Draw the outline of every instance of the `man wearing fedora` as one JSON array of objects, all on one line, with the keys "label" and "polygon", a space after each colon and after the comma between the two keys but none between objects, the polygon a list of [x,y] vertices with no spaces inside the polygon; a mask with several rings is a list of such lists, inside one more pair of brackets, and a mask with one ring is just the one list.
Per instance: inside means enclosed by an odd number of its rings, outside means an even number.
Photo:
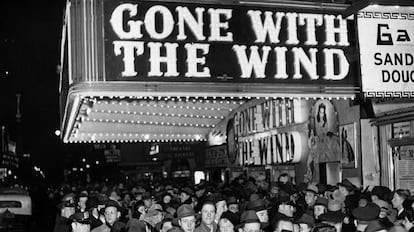
[{"label": "man wearing fedora", "polygon": [[76,213],[71,216],[70,216],[72,232],[90,232],[91,221],[89,216],[89,212],[85,211],[86,212],[82,212]]},{"label": "man wearing fedora", "polygon": [[199,226],[195,229],[195,232],[216,232],[217,230],[217,223],[215,223],[215,219],[216,207],[214,202],[207,200],[203,202],[201,210],[201,222]]},{"label": "man wearing fedora", "polygon": [[117,232],[124,231],[125,227],[125,224],[119,221],[119,219],[121,215],[121,208],[118,202],[117,202],[113,200],[109,200],[105,203],[105,207],[103,209],[104,213],[105,223],[98,227],[97,227],[91,231],[94,232]]},{"label": "man wearing fedora", "polygon": [[239,232],[261,232],[261,224],[259,219],[255,211],[251,210],[247,210],[243,212],[241,216],[241,221],[237,228]]},{"label": "man wearing fedora", "polygon": [[180,205],[182,205],[186,204],[191,205],[192,203],[192,196],[194,195],[194,191],[190,188],[189,187],[185,187],[181,189],[180,192],[179,199],[180,197]]},{"label": "man wearing fedora", "polygon": [[324,223],[335,227],[337,231],[342,231],[342,224],[347,214],[343,213],[343,208],[341,202],[340,202],[336,200],[330,200],[328,203],[328,207],[327,212],[319,216],[319,219]]},{"label": "man wearing fedora", "polygon": [[374,221],[376,221],[379,215],[381,210],[379,206],[374,203],[370,202],[365,206],[358,207],[354,209],[353,208],[352,214],[355,218],[356,222],[356,231],[361,232],[365,231],[369,223],[371,223]]},{"label": "man wearing fedora", "polygon": [[271,231],[271,229],[269,225],[269,219],[268,208],[265,201],[262,199],[256,199],[258,200],[250,201],[247,206],[247,210],[251,210],[255,211],[262,225],[263,232],[264,231]]},{"label": "man wearing fedora", "polygon": [[196,221],[196,214],[193,208],[188,204],[183,204],[185,205],[181,205],[177,210],[177,218],[179,226],[185,231],[183,232],[193,232],[195,231]]},{"label": "man wearing fedora", "polygon": [[309,184],[307,188],[304,191],[305,194],[306,210],[305,212],[310,215],[313,216],[314,212],[314,208],[316,201],[318,197],[318,189],[316,186],[316,185]]}]

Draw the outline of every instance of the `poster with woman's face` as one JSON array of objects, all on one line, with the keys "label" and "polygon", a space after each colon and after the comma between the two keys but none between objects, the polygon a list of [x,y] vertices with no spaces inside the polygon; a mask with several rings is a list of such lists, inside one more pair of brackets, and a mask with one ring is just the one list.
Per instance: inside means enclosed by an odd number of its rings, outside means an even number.
[{"label": "poster with woman's face", "polygon": [[323,99],[317,101],[313,106],[311,111],[309,132],[309,136],[314,135],[320,137],[325,136],[329,132],[336,134],[338,133],[338,120],[337,113],[335,109],[333,103],[328,100]]}]

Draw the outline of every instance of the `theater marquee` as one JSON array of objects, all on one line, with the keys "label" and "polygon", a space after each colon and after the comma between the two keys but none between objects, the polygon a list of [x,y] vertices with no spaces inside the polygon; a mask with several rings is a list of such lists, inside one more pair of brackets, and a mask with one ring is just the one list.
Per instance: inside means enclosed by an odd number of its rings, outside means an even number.
[{"label": "theater marquee", "polygon": [[353,83],[351,64],[347,56],[350,48],[348,22],[339,15],[287,11],[282,9],[239,6],[232,6],[141,1],[129,3],[110,1],[105,1],[105,54],[106,80],[117,81],[143,81],[226,82],[282,83],[340,85]]}]

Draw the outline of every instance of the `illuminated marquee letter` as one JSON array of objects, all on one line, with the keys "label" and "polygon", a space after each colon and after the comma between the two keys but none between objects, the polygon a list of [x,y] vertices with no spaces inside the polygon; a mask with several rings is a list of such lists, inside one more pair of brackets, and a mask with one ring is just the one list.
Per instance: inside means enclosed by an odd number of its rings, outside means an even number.
[{"label": "illuminated marquee letter", "polygon": [[197,51],[202,51],[203,56],[204,55],[208,54],[209,50],[209,44],[194,44],[186,43],[185,47],[187,51],[187,61],[188,71],[185,75],[185,76],[190,77],[210,77],[210,71],[208,67],[203,67],[203,68],[202,72],[198,72],[197,69],[198,64],[203,65],[205,64],[205,57],[197,57]]},{"label": "illuminated marquee letter", "polygon": [[318,14],[299,14],[299,25],[306,25],[306,29],[307,39],[305,43],[303,44],[308,45],[317,45],[316,35],[316,31],[315,26],[321,26],[323,23],[323,19],[322,15]]},{"label": "illuminated marquee letter", "polygon": [[300,79],[302,78],[302,74],[300,69],[301,65],[302,65],[309,75],[311,80],[315,80],[319,78],[317,74],[317,63],[316,56],[317,50],[318,49],[314,48],[309,49],[310,57],[308,57],[302,48],[293,47],[292,49],[294,56],[294,72],[295,72],[293,76],[294,79]]},{"label": "illuminated marquee letter", "polygon": [[118,56],[122,54],[121,48],[123,51],[124,55],[123,59],[124,65],[124,70],[121,75],[124,77],[129,77],[136,76],[137,74],[134,63],[135,61],[134,51],[136,48],[136,55],[139,56],[143,54],[144,50],[144,42],[132,41],[115,41],[113,42],[114,48],[114,52],[116,56]]},{"label": "illuminated marquee letter", "polygon": [[287,28],[288,34],[286,44],[289,45],[294,45],[299,44],[299,41],[297,37],[297,13],[286,13],[287,22],[288,26]]},{"label": "illuminated marquee letter", "polygon": [[[346,19],[342,19],[341,15],[336,16],[336,17],[332,15],[326,15],[324,16],[325,20],[325,26],[326,40],[324,44],[330,46],[349,46],[348,37],[347,24]],[[339,22],[339,26],[337,29],[335,26],[335,17]],[[335,39],[335,34],[339,34],[339,40],[337,43]]]},{"label": "illuminated marquee letter", "polygon": [[[326,73],[323,79],[330,80],[341,80],[345,78],[348,73],[349,69],[349,64],[345,55],[344,54],[343,50],[337,49],[323,49],[323,51],[325,55],[325,67]],[[335,63],[339,63],[339,73],[337,74],[334,73],[334,65]],[[334,62],[334,57],[338,58],[339,62]]]},{"label": "illuminated marquee letter", "polygon": [[274,76],[275,79],[287,79],[288,77],[286,70],[286,56],[287,48],[285,47],[275,47],[274,49],[276,56],[276,73]]},{"label": "illuminated marquee letter", "polygon": [[[231,32],[227,32],[223,37],[220,32],[221,30],[222,29],[226,30],[230,27],[227,21],[228,20],[232,17],[232,10],[230,9],[209,9],[208,11],[210,15],[210,36],[208,40],[211,41],[223,41],[232,42],[233,40],[233,35]],[[224,22],[220,21],[220,17],[224,16],[226,21]]]},{"label": "illuminated marquee letter", "polygon": [[256,38],[255,43],[264,43],[266,40],[267,34],[269,37],[270,43],[279,43],[279,35],[281,28],[282,17],[286,14],[278,11],[275,15],[276,22],[274,22],[273,17],[273,13],[269,11],[264,12],[265,15],[264,22],[262,22],[261,18],[261,11],[255,10],[257,11],[250,10],[246,13],[250,16],[250,21],[251,21]]},{"label": "illuminated marquee letter", "polygon": [[177,39],[180,40],[184,40],[188,37],[185,33],[185,24],[189,27],[195,36],[198,41],[203,40],[205,40],[205,36],[203,34],[203,16],[204,8],[197,7],[195,10],[197,14],[197,21],[190,12],[187,7],[183,7],[179,6],[176,9],[176,10],[178,14],[178,32]]},{"label": "illuminated marquee letter", "polygon": [[[144,21],[146,30],[151,37],[151,38],[156,39],[164,39],[168,37],[172,32],[174,28],[174,20],[172,15],[168,8],[167,8],[163,6],[156,5],[154,6],[153,6],[146,12]],[[158,14],[162,15],[162,32],[157,32],[156,30],[155,19],[156,14]]]},{"label": "illuminated marquee letter", "polygon": [[269,52],[271,48],[268,46],[262,46],[262,57],[260,57],[258,50],[258,46],[250,46],[250,56],[251,57],[247,58],[246,50],[246,46],[234,45],[233,49],[236,53],[240,68],[241,68],[241,78],[250,78],[253,70],[257,78],[265,78],[265,69],[267,62]]},{"label": "illuminated marquee letter", "polygon": [[165,72],[165,76],[178,76],[179,74],[177,71],[177,57],[176,50],[178,46],[178,44],[174,43],[164,43],[164,47],[166,48],[166,56],[162,57],[160,55],[160,51],[162,44],[163,43],[154,42],[150,42],[149,41],[148,46],[150,49],[150,66],[151,68],[149,74],[148,72],[148,76],[162,76],[163,72],[161,72],[161,63],[166,63],[167,67],[167,72]]},{"label": "illuminated marquee letter", "polygon": [[120,39],[137,39],[142,38],[141,27],[143,23],[142,21],[130,21],[132,20],[127,21],[127,23],[130,29],[128,32],[124,31],[123,22],[123,16],[124,12],[129,12],[129,17],[131,17],[136,16],[137,12],[137,9],[138,5],[136,4],[122,4],[117,7],[116,7],[111,16],[110,23],[114,31]]}]

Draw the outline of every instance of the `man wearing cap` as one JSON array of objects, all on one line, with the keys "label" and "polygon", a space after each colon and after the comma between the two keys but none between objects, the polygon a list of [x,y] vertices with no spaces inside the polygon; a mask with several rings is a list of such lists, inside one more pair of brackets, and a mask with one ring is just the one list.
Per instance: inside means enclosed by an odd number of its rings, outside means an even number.
[{"label": "man wearing cap", "polygon": [[328,201],[329,200],[323,197],[320,197],[318,196],[316,201],[314,205],[314,208],[313,215],[315,219],[315,221],[319,223],[320,221],[319,216],[327,212]]},{"label": "man wearing cap", "polygon": [[108,200],[105,204],[105,206],[103,210],[104,212],[105,223],[98,227],[92,230],[92,232],[117,232],[121,231],[125,228],[125,224],[122,224],[124,223],[118,221],[121,214],[120,210],[121,210],[119,203],[113,200]]},{"label": "man wearing cap", "polygon": [[188,187],[181,188],[179,197],[180,199],[180,205],[187,204],[191,205],[192,203],[192,197],[194,194],[193,190],[192,189]]},{"label": "man wearing cap", "polygon": [[54,232],[69,232],[70,230],[70,224],[69,226],[70,219],[69,219],[75,212],[75,204],[70,202],[71,201],[66,201],[59,204],[58,207],[60,210],[59,215],[57,215],[54,228]]},{"label": "man wearing cap", "polygon": [[91,223],[88,212],[81,212],[73,214],[71,217],[70,216],[72,232],[90,232],[90,223]]},{"label": "man wearing cap", "polygon": [[356,231],[362,232],[365,231],[369,223],[377,219],[381,211],[379,206],[374,203],[370,202],[364,207],[358,207],[353,210],[352,213],[356,220]]},{"label": "man wearing cap", "polygon": [[195,229],[195,232],[216,232],[217,230],[217,223],[215,223],[215,214],[216,212],[215,203],[211,201],[208,200],[203,203],[201,211],[201,222],[199,226]]},{"label": "man wearing cap", "polygon": [[344,179],[343,181],[337,184],[340,192],[344,197],[345,195],[345,206],[346,212],[349,216],[350,215],[352,214],[352,210],[358,207],[359,197],[359,195],[358,188],[347,179]]},{"label": "man wearing cap", "polygon": [[241,222],[239,226],[238,227],[238,231],[241,232],[261,232],[261,224],[259,219],[257,216],[256,212],[252,210],[247,210],[243,212],[241,216]]},{"label": "man wearing cap", "polygon": [[81,192],[78,197],[77,200],[77,206],[76,211],[79,212],[85,212],[86,210],[86,202],[88,199],[88,194],[84,192]]},{"label": "man wearing cap", "polygon": [[90,222],[91,220],[90,228],[91,230],[103,224],[103,223],[99,218],[99,212],[98,210],[99,200],[97,196],[90,196],[92,197],[88,197],[88,199],[86,202],[86,209],[89,214]]},{"label": "man wearing cap", "polygon": [[304,191],[305,193],[306,210],[305,212],[310,215],[313,216],[315,203],[318,197],[318,189],[315,185],[309,184],[306,190]]},{"label": "man wearing cap", "polygon": [[185,231],[183,232],[194,232],[195,230],[196,220],[195,216],[196,214],[193,208],[188,204],[183,204],[185,205],[181,205],[177,210],[177,217],[179,226]]}]

